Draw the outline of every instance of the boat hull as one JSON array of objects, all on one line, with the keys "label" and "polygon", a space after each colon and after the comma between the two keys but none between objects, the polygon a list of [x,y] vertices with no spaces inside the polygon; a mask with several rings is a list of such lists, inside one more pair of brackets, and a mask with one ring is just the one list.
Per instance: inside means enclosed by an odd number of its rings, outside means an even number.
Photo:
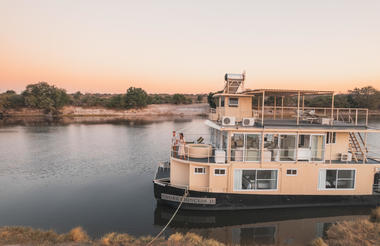
[{"label": "boat hull", "polygon": [[[254,209],[277,208],[283,208],[333,206],[375,206],[380,205],[380,195],[271,195],[249,194],[216,193],[210,192],[205,192],[189,190],[187,195],[180,209],[191,210],[243,210]],[[185,191],[184,189],[175,187],[165,184],[154,182],[154,193],[156,200],[160,203],[173,207],[177,207],[181,201]]]}]

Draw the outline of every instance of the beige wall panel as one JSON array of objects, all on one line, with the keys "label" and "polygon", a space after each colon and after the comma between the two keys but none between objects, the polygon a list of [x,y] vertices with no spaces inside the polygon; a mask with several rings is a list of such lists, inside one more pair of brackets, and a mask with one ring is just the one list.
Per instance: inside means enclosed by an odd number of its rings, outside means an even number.
[{"label": "beige wall panel", "polygon": [[[209,186],[209,178],[210,168],[207,166],[201,165],[197,165],[193,163],[191,165],[190,163],[189,180],[190,189],[203,191],[207,191]],[[195,174],[195,168],[197,168],[198,167],[202,167],[206,168],[206,173],[204,174]]]},{"label": "beige wall panel", "polygon": [[347,153],[349,148],[348,146],[349,144],[349,133],[341,133],[337,132],[336,135],[336,142],[331,144],[326,144],[325,160],[330,160],[330,147],[331,149],[331,156],[332,160],[335,160],[340,159],[340,154],[343,153]]},{"label": "beige wall panel", "polygon": [[171,184],[176,185],[183,185],[188,186],[189,184],[189,164],[187,163],[182,163],[182,162],[171,159],[170,173],[171,181],[170,179]]},{"label": "beige wall panel", "polygon": [[[228,174],[229,176],[228,167],[225,166],[227,165],[217,165],[213,166],[210,166],[211,171],[209,175],[209,185],[210,191],[215,192],[227,192]],[[218,168],[222,168],[226,170],[226,175],[220,176],[214,174],[214,170]]]}]

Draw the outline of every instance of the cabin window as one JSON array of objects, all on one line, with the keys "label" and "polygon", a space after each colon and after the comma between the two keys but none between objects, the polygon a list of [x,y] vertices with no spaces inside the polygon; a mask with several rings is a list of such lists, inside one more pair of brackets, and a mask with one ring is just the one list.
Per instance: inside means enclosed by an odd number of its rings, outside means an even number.
[{"label": "cabin window", "polygon": [[256,162],[260,160],[261,134],[246,134],[234,133],[231,139],[231,146],[232,156],[231,160],[233,161],[248,162]]},{"label": "cabin window", "polygon": [[234,190],[273,190],[277,189],[278,170],[252,169],[244,170],[240,169],[234,169]]},{"label": "cabin window", "polygon": [[238,107],[238,105],[239,99],[237,98],[229,98],[229,107]]},{"label": "cabin window", "polygon": [[329,143],[334,144],[336,143],[336,132],[332,132],[332,134],[329,132],[327,132],[326,143],[327,144],[331,144]]},{"label": "cabin window", "polygon": [[355,183],[355,179],[356,171],[351,169],[322,169],[319,173],[319,189],[354,189]]},{"label": "cabin window", "polygon": [[223,95],[220,100],[220,107],[224,107],[225,105],[225,98]]},{"label": "cabin window", "polygon": [[286,174],[288,176],[296,176],[297,174],[297,169],[287,169]]},{"label": "cabin window", "polygon": [[214,169],[214,175],[217,176],[222,176],[226,175],[226,169]]},{"label": "cabin window", "polygon": [[198,167],[197,169],[196,167],[194,173],[197,174],[206,174],[206,168],[202,167]]}]

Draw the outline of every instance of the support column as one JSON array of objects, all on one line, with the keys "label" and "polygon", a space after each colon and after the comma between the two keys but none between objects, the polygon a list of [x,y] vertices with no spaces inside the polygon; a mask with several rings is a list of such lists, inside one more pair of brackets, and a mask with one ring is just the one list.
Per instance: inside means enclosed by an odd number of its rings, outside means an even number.
[{"label": "support column", "polygon": [[284,111],[283,108],[284,110],[284,96],[282,96],[281,105],[281,119],[283,119],[283,115]]},{"label": "support column", "polygon": [[300,111],[300,91],[298,91],[297,106],[297,125],[299,125]]},{"label": "support column", "polygon": [[265,91],[263,91],[262,98],[262,126],[264,126],[264,118],[265,108],[264,110],[265,106]]},{"label": "support column", "polygon": [[278,97],[274,96],[274,116],[273,114],[274,117],[272,118],[276,119],[276,105],[277,107],[276,103],[277,105],[277,101],[276,98]]},{"label": "support column", "polygon": [[260,168],[262,168],[262,166],[264,159],[264,129],[262,132],[261,138],[261,142],[260,157],[260,161],[261,159],[260,164]]},{"label": "support column", "polygon": [[355,125],[357,125],[358,121],[358,109],[356,109],[355,118]]},{"label": "support column", "polygon": [[329,124],[333,125],[334,117],[334,93],[332,93],[332,97],[331,112],[331,123]]},{"label": "support column", "polygon": [[365,164],[365,160],[367,159],[368,161],[367,156],[367,142],[368,134],[369,133],[365,132],[364,137],[364,145],[363,156],[364,154],[363,159],[363,164]]},{"label": "support column", "polygon": [[295,148],[296,154],[296,165],[298,162],[298,151],[299,137],[299,131],[297,131],[297,137],[296,142],[295,146],[296,144],[296,150]]},{"label": "support column", "polygon": [[332,137],[333,133],[334,132],[330,131],[329,138],[330,151],[329,156],[330,154],[330,159],[329,163],[332,164],[332,143],[333,135]]}]

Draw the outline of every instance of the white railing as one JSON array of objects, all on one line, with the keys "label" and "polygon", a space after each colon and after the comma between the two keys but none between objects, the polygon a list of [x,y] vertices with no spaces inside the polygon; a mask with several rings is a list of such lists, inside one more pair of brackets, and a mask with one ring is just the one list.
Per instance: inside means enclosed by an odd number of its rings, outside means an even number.
[{"label": "white railing", "polygon": [[[188,162],[196,163],[215,164],[225,164],[231,162],[241,162],[248,163],[261,162],[266,163],[271,162],[290,163],[288,162],[297,163],[323,163],[330,164],[330,159],[325,160],[325,151],[329,148],[323,149],[299,148],[275,148],[271,149],[267,148],[262,152],[259,148],[254,149],[232,148],[231,153],[227,153],[227,149],[217,148],[207,144],[203,144],[207,151],[200,153],[193,152],[191,147],[185,147],[185,152],[180,153],[179,147],[177,145],[175,151],[172,147],[171,153],[171,157],[177,159]],[[374,161],[380,161],[378,152],[374,151],[368,151],[367,156],[371,160],[363,162],[366,163],[370,163]],[[361,160],[356,163],[354,160],[348,161],[349,160],[344,161],[339,158],[331,159],[331,163],[336,164],[345,164],[349,163],[354,164],[364,164]],[[378,157],[374,157],[376,153]]]}]

